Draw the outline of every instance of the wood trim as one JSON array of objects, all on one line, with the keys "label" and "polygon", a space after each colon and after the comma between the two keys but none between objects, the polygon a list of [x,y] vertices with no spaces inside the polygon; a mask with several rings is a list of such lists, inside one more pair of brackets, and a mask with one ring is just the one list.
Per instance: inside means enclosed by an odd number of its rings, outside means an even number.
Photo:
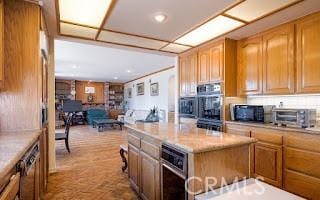
[{"label": "wood trim", "polygon": [[222,15],[222,16],[230,18],[234,20],[239,21],[247,25],[248,24],[250,23],[246,21],[236,17],[230,15],[226,13],[224,13],[220,15]]},{"label": "wood trim", "polygon": [[152,75],[165,71],[169,70],[175,67],[176,66],[172,66],[156,71],[142,76],[126,82],[123,84],[125,84],[138,80],[146,77]]},{"label": "wood trim", "polygon": [[59,4],[59,0],[55,0],[55,6],[56,14],[57,32],[59,35],[61,33],[60,26],[60,11]]},{"label": "wood trim", "polygon": [[103,27],[106,23],[107,20],[112,12],[112,11],[114,8],[117,1],[118,0],[112,0],[112,1],[109,6],[104,17],[102,22],[95,37],[95,40],[97,40],[97,38],[98,38]]},{"label": "wood trim", "polygon": [[86,25],[78,23],[66,21],[64,20],[60,20],[60,24],[63,23],[72,25],[79,26],[87,28],[95,29],[97,30],[100,28],[97,27]]}]

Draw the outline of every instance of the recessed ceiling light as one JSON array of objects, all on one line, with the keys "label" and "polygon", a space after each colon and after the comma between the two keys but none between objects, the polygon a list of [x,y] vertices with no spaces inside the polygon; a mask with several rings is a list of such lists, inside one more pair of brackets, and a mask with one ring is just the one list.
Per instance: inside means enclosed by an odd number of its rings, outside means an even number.
[{"label": "recessed ceiling light", "polygon": [[70,75],[73,77],[76,75],[72,74]]},{"label": "recessed ceiling light", "polygon": [[175,41],[175,43],[193,46],[195,46],[207,41],[224,34],[241,26],[245,24],[244,23],[225,16],[220,15],[210,20],[204,24],[184,35]]},{"label": "recessed ceiling light", "polygon": [[154,19],[159,23],[162,23],[166,21],[167,17],[165,14],[161,13],[158,13],[154,15]]},{"label": "recessed ceiling light", "polygon": [[127,70],[127,73],[131,73],[132,71],[131,70]]},{"label": "recessed ceiling light", "polygon": [[117,78],[119,77],[114,77],[115,80],[119,79]]},{"label": "recessed ceiling light", "polygon": [[97,27],[100,27],[106,13],[109,9],[112,2],[112,0],[59,0],[60,19],[64,21],[82,24],[85,25]]},{"label": "recessed ceiling light", "polygon": [[75,69],[77,68],[77,65],[72,65],[72,68]]}]

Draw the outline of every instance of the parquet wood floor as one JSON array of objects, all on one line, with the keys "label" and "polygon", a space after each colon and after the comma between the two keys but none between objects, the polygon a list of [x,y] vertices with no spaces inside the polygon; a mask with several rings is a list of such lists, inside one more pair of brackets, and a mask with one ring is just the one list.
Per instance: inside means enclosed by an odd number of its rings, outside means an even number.
[{"label": "parquet wood floor", "polygon": [[98,133],[97,130],[87,126],[76,126],[70,128],[70,143],[71,153],[69,154],[66,149],[63,141],[56,141],[56,148],[57,172],[50,175],[49,180],[48,191],[45,197],[45,200],[113,200],[118,199],[129,200],[138,199],[136,195],[130,187],[127,173],[122,173],[121,169],[122,163],[119,153],[119,145],[125,143],[127,137],[125,131],[112,130],[108,130]]}]

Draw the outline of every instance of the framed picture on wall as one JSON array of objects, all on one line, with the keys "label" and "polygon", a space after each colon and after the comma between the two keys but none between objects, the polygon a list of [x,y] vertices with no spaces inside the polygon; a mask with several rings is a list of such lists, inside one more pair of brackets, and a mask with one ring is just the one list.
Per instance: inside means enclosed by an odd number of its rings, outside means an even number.
[{"label": "framed picture on wall", "polygon": [[128,98],[132,98],[132,88],[128,88]]},{"label": "framed picture on wall", "polygon": [[136,83],[137,89],[137,95],[144,95],[144,83],[138,83],[137,85]]},{"label": "framed picture on wall", "polygon": [[158,96],[159,94],[159,83],[158,82],[156,83],[152,83],[150,86],[150,95],[153,96]]}]

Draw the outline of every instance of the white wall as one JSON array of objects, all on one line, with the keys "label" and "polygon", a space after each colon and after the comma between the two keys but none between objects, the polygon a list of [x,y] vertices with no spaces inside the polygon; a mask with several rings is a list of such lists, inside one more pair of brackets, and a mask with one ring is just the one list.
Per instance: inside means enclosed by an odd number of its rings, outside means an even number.
[{"label": "white wall", "polygon": [[[155,106],[166,111],[166,115],[168,115],[169,105],[169,88],[174,88],[174,91],[177,91],[177,84],[174,84],[175,81],[169,81],[170,77],[174,76],[177,77],[176,71],[177,73],[176,67],[175,67],[168,70],[151,75],[128,83],[124,85],[125,91],[124,97],[128,105],[126,106],[130,109],[136,109],[149,110]],[[157,82],[159,83],[159,96],[150,96],[150,84]],[[136,84],[140,83],[143,82],[145,86],[144,95],[137,96],[137,88]],[[128,98],[128,88],[132,88],[132,98]],[[168,116],[165,118],[168,119]]]}]

